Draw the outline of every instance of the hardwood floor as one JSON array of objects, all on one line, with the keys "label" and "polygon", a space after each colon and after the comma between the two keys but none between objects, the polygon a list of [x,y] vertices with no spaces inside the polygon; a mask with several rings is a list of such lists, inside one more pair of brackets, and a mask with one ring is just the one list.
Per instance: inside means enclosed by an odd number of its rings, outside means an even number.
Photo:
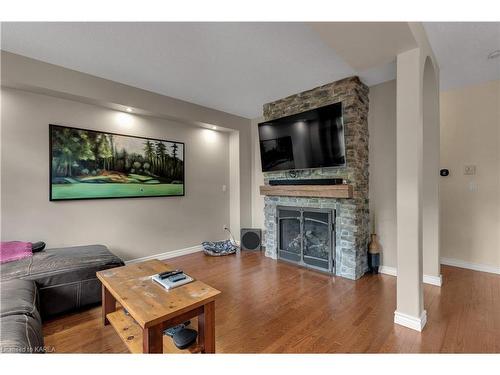
[{"label": "hardwood floor", "polygon": [[[396,277],[384,275],[367,275],[356,282],[300,268],[264,257],[261,253],[245,252],[238,256],[208,257],[198,253],[167,260],[191,275],[222,291],[216,303],[216,344],[218,353],[344,353],[413,352],[500,353],[500,276],[452,267],[442,266],[443,282],[442,288],[425,285],[425,304],[428,314],[428,322],[423,332],[419,333],[392,323],[396,300]],[[102,327],[100,306],[86,311],[62,317],[44,324],[45,345],[54,347],[56,353],[68,352],[101,353],[126,353],[127,349],[111,326]]]}]

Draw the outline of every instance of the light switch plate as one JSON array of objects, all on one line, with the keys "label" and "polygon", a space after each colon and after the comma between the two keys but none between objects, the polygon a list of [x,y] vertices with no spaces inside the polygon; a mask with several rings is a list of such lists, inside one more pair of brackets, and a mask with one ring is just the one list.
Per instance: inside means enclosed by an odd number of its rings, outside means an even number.
[{"label": "light switch plate", "polygon": [[464,175],[475,175],[476,173],[476,166],[474,165],[465,165],[464,168]]}]

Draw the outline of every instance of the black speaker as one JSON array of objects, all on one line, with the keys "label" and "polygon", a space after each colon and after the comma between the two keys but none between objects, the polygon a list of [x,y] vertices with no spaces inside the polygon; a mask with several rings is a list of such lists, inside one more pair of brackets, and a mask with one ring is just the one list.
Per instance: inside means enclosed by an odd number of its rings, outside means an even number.
[{"label": "black speaker", "polygon": [[241,250],[261,250],[261,241],[262,237],[261,233],[261,229],[243,228],[242,227],[240,236],[241,240]]},{"label": "black speaker", "polygon": [[269,185],[273,186],[280,185],[340,185],[344,183],[344,180],[341,178],[322,178],[318,179],[287,179],[269,180]]}]

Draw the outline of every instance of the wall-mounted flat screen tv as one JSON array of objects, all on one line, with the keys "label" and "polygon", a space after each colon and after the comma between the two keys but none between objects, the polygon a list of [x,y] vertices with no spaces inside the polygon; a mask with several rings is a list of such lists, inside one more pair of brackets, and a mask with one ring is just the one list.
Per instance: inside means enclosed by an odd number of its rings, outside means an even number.
[{"label": "wall-mounted flat screen tv", "polygon": [[183,196],[185,191],[184,176],[185,147],[184,143],[151,138],[138,137],[50,124],[50,201],[84,199]]},{"label": "wall-mounted flat screen tv", "polygon": [[341,102],[297,114],[258,124],[262,168],[262,172],[302,169],[345,166],[346,162],[345,152],[344,129]]}]

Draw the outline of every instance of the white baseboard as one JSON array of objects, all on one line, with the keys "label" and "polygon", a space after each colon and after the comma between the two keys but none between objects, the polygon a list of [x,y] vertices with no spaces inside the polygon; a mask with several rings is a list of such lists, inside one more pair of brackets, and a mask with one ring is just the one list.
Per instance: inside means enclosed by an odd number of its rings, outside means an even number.
[{"label": "white baseboard", "polygon": [[425,275],[424,273],[423,278],[423,283],[424,283],[441,287],[442,285],[442,275],[437,276]]},{"label": "white baseboard", "polygon": [[[423,283],[424,283],[437,286],[442,286],[442,277],[441,275],[437,276],[425,275],[424,273],[423,278]],[[379,268],[379,272],[383,274],[394,276],[397,276],[397,270],[395,267],[381,266]]]},{"label": "white baseboard", "polygon": [[380,273],[392,276],[397,276],[397,269],[394,267],[385,266],[381,266],[380,265],[379,270]]},{"label": "white baseboard", "polygon": [[425,309],[420,317],[416,317],[399,312],[395,310],[394,317],[394,323],[398,324],[417,331],[421,332],[426,324],[427,320],[427,314]]},{"label": "white baseboard", "polygon": [[457,259],[449,258],[441,258],[441,264],[445,265],[474,270],[477,271],[498,274],[500,274],[500,267],[497,267],[488,265],[472,263]]},{"label": "white baseboard", "polygon": [[149,260],[156,259],[162,260],[190,254],[198,252],[203,250],[202,245],[194,246],[182,249],[174,250],[170,251],[149,256],[133,259],[124,262],[127,264],[131,264],[145,261]]}]

